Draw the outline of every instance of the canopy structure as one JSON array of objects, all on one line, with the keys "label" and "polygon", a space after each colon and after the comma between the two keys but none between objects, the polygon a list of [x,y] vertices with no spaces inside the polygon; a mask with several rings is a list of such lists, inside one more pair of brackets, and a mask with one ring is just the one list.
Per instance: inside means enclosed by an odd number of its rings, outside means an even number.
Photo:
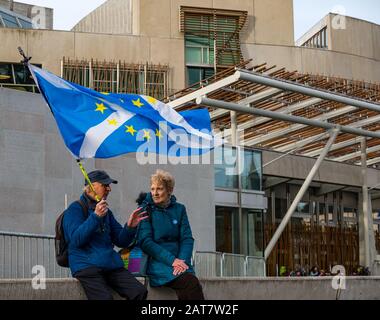
[{"label": "canopy structure", "polygon": [[[252,70],[232,68],[201,83],[186,89],[168,98],[168,104],[177,109],[199,108],[194,99],[202,97],[208,97],[200,104],[208,107],[216,132],[223,130],[227,139],[236,133],[240,141],[244,141],[244,145],[282,152],[291,152],[295,154],[312,157],[319,155],[328,140],[326,129],[341,125],[341,131],[326,157],[331,160],[361,165],[360,140],[358,136],[367,136],[367,165],[373,165],[380,162],[380,124],[380,84],[373,84],[339,78],[289,72],[284,69],[272,70],[276,67],[268,67],[264,64],[250,68]],[[234,117],[226,105],[222,106],[218,103],[231,103],[251,109],[240,110]],[[260,112],[262,110],[276,113],[277,117],[273,114]]]},{"label": "canopy structure", "polygon": [[272,71],[265,64],[248,69],[230,69],[192,88],[188,88],[176,94],[174,101],[168,101],[169,105],[177,109],[196,108],[201,105],[209,108],[216,132],[223,130],[224,137],[230,137],[231,144],[249,146],[312,157],[318,157],[269,243],[265,249],[264,258],[268,258],[300,201],[309,187],[323,160],[327,158],[339,162],[348,162],[362,166],[362,188],[361,193],[362,217],[359,225],[364,238],[364,250],[365,263],[368,267],[374,259],[374,245],[372,228],[371,203],[367,183],[367,166],[380,163],[380,85],[330,77],[289,72],[283,69]]}]

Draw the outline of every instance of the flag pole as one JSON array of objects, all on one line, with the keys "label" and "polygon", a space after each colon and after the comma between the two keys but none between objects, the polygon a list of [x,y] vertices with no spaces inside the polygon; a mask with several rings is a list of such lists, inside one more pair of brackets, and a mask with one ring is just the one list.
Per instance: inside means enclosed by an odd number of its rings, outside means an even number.
[{"label": "flag pole", "polygon": [[76,160],[83,175],[86,181],[90,187],[93,192],[94,192],[96,201],[99,202],[101,200],[98,195],[97,195],[91,182],[86,171],[83,166],[80,159],[78,159]]},{"label": "flag pole", "polygon": [[[90,187],[95,196],[96,201],[98,202],[101,200],[95,191],[93,186],[89,178],[87,173],[82,164],[80,159],[76,159],[76,160],[83,175],[86,181]],[[23,58],[24,59],[20,62],[24,64],[24,66],[29,67],[29,61],[30,61],[32,57],[27,57],[21,47],[18,47],[18,51]],[[32,75],[34,74],[31,71]],[[48,101],[47,99],[44,100]],[[50,106],[49,107],[51,110]]]}]

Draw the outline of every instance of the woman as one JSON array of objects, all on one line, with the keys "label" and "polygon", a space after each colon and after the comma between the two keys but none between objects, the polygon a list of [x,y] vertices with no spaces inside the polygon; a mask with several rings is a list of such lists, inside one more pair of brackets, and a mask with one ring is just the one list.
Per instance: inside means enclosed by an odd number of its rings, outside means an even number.
[{"label": "woman", "polygon": [[195,275],[191,263],[191,258],[194,241],[186,212],[185,206],[177,202],[175,197],[172,193],[174,188],[174,179],[171,174],[162,170],[158,170],[151,177],[151,192],[147,194],[141,206],[148,212],[150,218],[141,222],[138,237],[139,244],[144,252],[146,252],[150,257],[147,269],[151,287],[166,286],[175,290],[179,300],[204,300],[202,288],[198,279]]}]

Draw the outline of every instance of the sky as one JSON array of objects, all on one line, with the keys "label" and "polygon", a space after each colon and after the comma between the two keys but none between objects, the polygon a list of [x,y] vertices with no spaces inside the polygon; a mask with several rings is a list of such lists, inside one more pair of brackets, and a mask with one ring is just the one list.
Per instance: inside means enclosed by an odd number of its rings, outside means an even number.
[{"label": "sky", "polygon": [[[294,17],[295,41],[301,36],[323,17],[330,12],[334,12],[380,24],[380,0],[293,0],[294,6]],[[53,8],[54,10],[54,29],[61,30],[69,30],[86,15],[106,1],[107,0],[17,0],[20,2]]]}]

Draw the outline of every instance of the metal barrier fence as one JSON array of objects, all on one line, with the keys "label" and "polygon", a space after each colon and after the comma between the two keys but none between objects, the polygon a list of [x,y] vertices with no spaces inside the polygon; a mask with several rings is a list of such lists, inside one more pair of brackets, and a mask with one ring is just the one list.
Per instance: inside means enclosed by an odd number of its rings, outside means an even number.
[{"label": "metal barrier fence", "polygon": [[15,278],[32,278],[37,275],[38,271],[33,269],[35,266],[40,265],[46,269],[46,278],[63,278],[70,277],[70,272],[68,268],[63,268],[57,265],[55,258],[55,247],[54,236],[46,235],[40,235],[9,232],[0,232],[0,277],[4,279]]},{"label": "metal barrier fence", "polygon": [[[9,232],[4,232],[0,231],[0,279],[32,278],[37,275],[38,271],[33,269],[37,265],[43,266],[46,272],[46,278],[64,278],[71,277],[69,269],[58,266],[55,259],[55,247],[54,236],[50,235],[43,235]],[[197,251],[193,255],[193,262],[194,268],[198,277],[206,278],[215,277],[236,277],[265,276],[265,263],[264,258],[217,252]]]}]

